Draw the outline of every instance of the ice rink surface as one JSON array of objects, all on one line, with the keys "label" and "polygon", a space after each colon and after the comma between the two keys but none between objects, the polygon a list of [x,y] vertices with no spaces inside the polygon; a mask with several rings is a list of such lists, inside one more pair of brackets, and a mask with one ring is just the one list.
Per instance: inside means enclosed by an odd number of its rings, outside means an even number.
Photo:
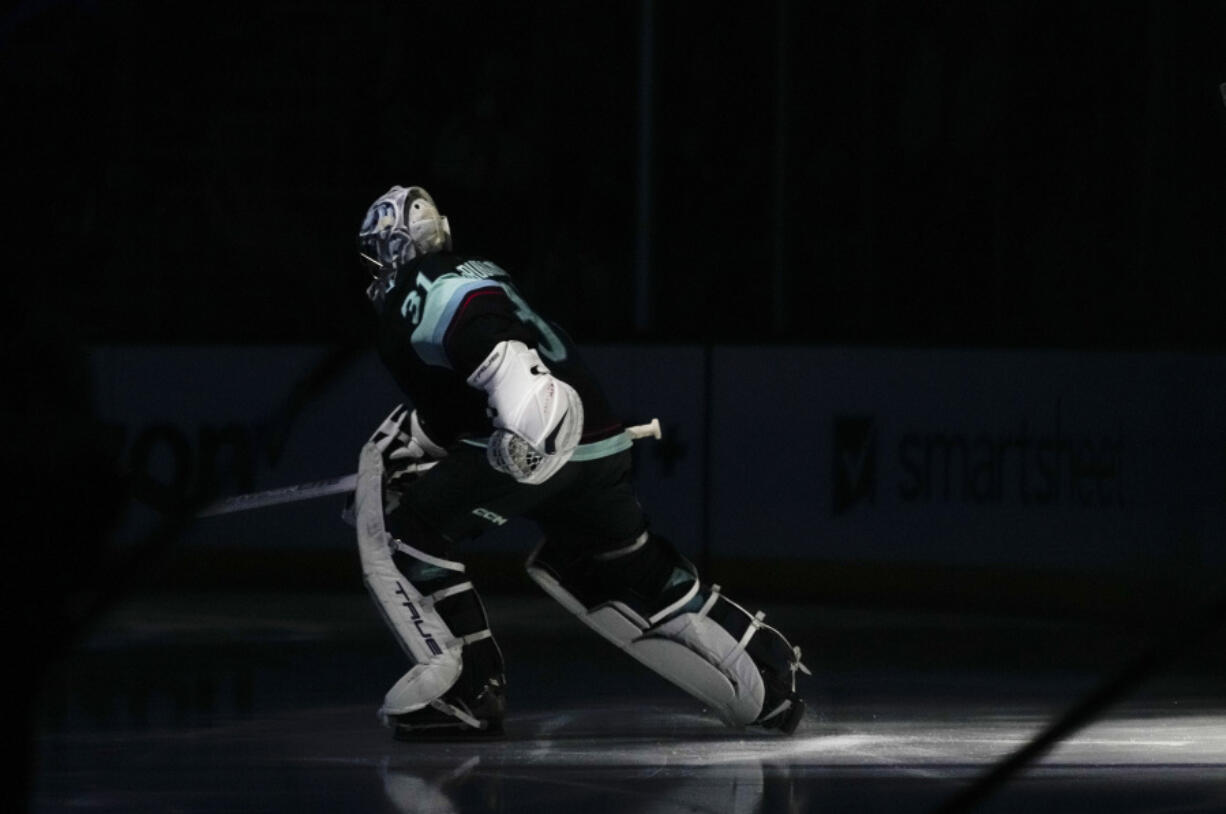
[{"label": "ice rink surface", "polygon": [[[378,701],[406,666],[365,594],[259,595],[142,596],[123,603],[55,668],[39,706],[31,810],[38,812],[721,812],[931,812],[1137,654],[1144,638],[1124,624],[754,603],[801,648],[815,676],[802,680],[808,713],[794,737],[727,729],[691,699],[610,646],[544,597],[489,597],[486,604],[508,663],[510,709],[504,738],[413,744],[394,741],[374,719]],[[1108,713],[1007,783],[973,810],[994,812],[1226,812],[1226,675],[1220,631],[1212,642],[1137,688]]]}]

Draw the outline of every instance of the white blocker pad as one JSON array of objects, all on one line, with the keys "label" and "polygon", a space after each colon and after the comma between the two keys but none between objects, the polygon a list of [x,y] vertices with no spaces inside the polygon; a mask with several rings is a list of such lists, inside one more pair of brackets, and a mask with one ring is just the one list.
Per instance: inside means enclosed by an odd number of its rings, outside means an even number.
[{"label": "white blocker pad", "polygon": [[486,391],[495,429],[490,438],[487,450],[489,463],[495,469],[510,475],[520,482],[533,485],[543,483],[570,460],[582,435],[584,416],[582,401],[572,386],[554,376],[535,351],[517,340],[499,342],[467,380],[468,385]]},{"label": "white blocker pad", "polygon": [[691,590],[677,602],[646,619],[623,603],[613,600],[588,609],[550,573],[534,563],[540,546],[525,565],[529,576],[551,596],[595,631],[643,664],[709,706],[730,726],[745,726],[757,720],[763,711],[765,689],[759,669],[744,648],[761,622],[761,614],[751,617],[745,633],[739,640],[707,615],[719,596],[717,585],[700,610],[669,617],[692,600],[699,590],[699,581],[695,579]]},{"label": "white blocker pad", "polygon": [[462,668],[461,649],[464,644],[490,635],[488,630],[458,640],[434,608],[436,602],[461,591],[473,589],[470,582],[465,582],[428,596],[421,593],[393,563],[392,552],[399,550],[419,560],[445,569],[462,572],[465,566],[425,554],[392,537],[385,529],[383,507],[383,462],[381,452],[375,444],[367,443],[361,451],[355,494],[355,516],[359,550],[365,585],[393,633],[415,664],[386,694],[380,714],[386,724],[388,716],[409,713],[431,705],[455,714],[451,707],[440,700],[459,678]]}]

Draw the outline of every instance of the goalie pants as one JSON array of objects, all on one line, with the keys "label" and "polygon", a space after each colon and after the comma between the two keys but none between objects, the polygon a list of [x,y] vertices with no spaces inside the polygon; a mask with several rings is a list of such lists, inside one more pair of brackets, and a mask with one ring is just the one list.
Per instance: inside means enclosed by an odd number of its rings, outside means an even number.
[{"label": "goalie pants", "polygon": [[492,682],[502,681],[502,655],[489,631],[484,608],[453,552],[464,542],[515,517],[526,517],[538,523],[551,547],[570,558],[582,558],[623,547],[646,530],[646,520],[631,486],[631,452],[625,451],[589,461],[571,461],[543,484],[528,486],[490,468],[483,448],[460,443],[423,476],[388,486],[384,502],[386,531],[403,545],[391,556],[396,569],[423,595],[446,596],[434,606],[454,637],[463,642],[463,670],[452,691],[463,702],[477,697]]},{"label": "goalie pants", "polygon": [[449,557],[452,546],[515,517],[526,517],[536,522],[552,545],[561,546],[576,553],[597,553],[633,539],[646,529],[646,521],[630,482],[631,452],[625,451],[589,461],[571,461],[542,485],[524,485],[490,467],[483,448],[460,443],[422,477],[407,483],[399,492],[400,504],[388,513],[387,525],[391,534],[429,535],[419,542],[434,556]]}]

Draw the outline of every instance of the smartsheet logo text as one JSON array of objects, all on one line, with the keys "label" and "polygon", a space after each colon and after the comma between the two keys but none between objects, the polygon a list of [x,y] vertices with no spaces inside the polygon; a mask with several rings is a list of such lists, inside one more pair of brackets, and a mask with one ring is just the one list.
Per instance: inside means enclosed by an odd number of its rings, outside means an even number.
[{"label": "smartsheet logo text", "polygon": [[[856,511],[956,504],[1034,508],[1069,506],[1086,509],[1117,510],[1132,505],[1126,477],[1131,450],[1122,430],[1084,429],[1070,431],[1058,400],[1047,415],[1023,415],[1011,421],[941,426],[910,426],[900,433],[885,432],[876,414],[838,415],[833,417],[832,514],[837,517]],[[878,480],[883,488],[879,507]]]},{"label": "smartsheet logo text", "polygon": [[836,516],[844,514],[861,502],[875,503],[877,471],[877,430],[875,417],[870,415],[839,415],[834,417],[833,432],[832,512]]}]

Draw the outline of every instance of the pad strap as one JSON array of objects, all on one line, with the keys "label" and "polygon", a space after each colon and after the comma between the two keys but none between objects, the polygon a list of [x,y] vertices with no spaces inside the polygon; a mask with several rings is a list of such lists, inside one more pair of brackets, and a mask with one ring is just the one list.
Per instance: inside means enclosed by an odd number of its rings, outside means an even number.
[{"label": "pad strap", "polygon": [[647,542],[649,538],[649,533],[644,530],[634,542],[629,545],[622,548],[594,555],[592,559],[603,562],[613,560],[633,553],[643,547]]},{"label": "pad strap", "polygon": [[466,566],[461,563],[432,556],[408,544],[397,538],[392,538],[390,544],[394,549],[415,559],[447,570],[462,573],[466,571]]},{"label": "pad strap", "polygon": [[765,616],[764,612],[758,611],[751,619],[734,650],[730,651],[720,664],[721,668],[725,667],[742,652],[745,650],[749,642],[758,630]]},{"label": "pad strap", "polygon": [[455,585],[441,589],[423,597],[422,604],[428,606],[432,607],[440,601],[466,591],[475,590],[473,585],[469,580]]},{"label": "pad strap", "polygon": [[713,584],[708,597],[702,608],[698,611],[698,615],[704,617],[708,616],[716,601],[721,598],[720,595],[721,586],[718,584]]},{"label": "pad strap", "polygon": [[488,724],[486,721],[479,720],[458,707],[440,699],[436,699],[430,703],[430,706],[440,711],[455,717],[474,729],[485,729]]},{"label": "pad strap", "polygon": [[700,583],[696,577],[692,583],[688,591],[680,598],[663,609],[649,617],[648,621],[650,625],[654,625],[666,619],[685,606],[696,596],[700,588]]}]

